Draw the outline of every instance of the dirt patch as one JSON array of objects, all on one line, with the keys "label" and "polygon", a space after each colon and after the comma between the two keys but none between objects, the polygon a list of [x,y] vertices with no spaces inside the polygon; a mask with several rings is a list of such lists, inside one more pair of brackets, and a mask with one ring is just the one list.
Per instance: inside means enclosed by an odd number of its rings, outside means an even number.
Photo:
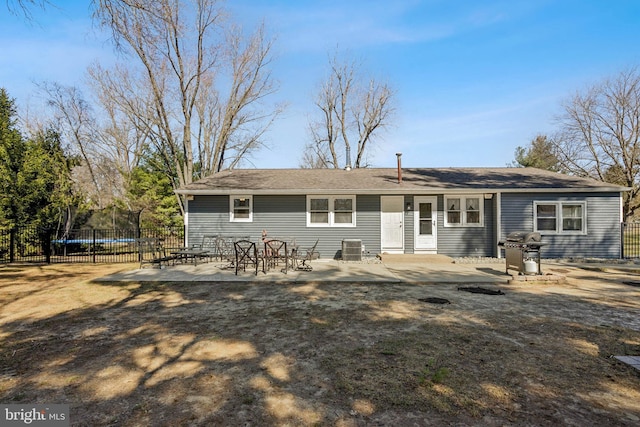
[{"label": "dirt patch", "polygon": [[[637,425],[640,420],[640,372],[611,356],[640,354],[640,289],[622,284],[633,276],[579,271],[568,278],[566,283],[543,286],[533,284],[503,285],[505,295],[495,299],[458,291],[459,284],[422,285],[406,284],[358,284],[180,283],[171,284],[97,283],[90,279],[135,266],[52,266],[38,267],[0,267],[0,401],[4,403],[70,403],[72,424],[97,426],[178,425],[310,425],[345,426],[374,425]],[[419,299],[435,293],[453,304],[426,304]]]}]

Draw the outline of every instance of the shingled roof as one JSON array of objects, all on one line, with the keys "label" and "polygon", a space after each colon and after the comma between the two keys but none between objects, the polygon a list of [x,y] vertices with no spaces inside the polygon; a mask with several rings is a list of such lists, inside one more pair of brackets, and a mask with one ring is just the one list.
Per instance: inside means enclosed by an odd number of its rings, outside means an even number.
[{"label": "shingled roof", "polygon": [[176,193],[188,195],[209,195],[239,193],[262,194],[411,194],[513,191],[538,192],[556,192],[561,191],[582,192],[597,192],[624,191],[628,188],[589,179],[561,174],[533,168],[402,168],[402,182],[398,181],[398,170],[394,168],[360,168],[351,170],[333,169],[239,169],[217,173],[180,188]]}]

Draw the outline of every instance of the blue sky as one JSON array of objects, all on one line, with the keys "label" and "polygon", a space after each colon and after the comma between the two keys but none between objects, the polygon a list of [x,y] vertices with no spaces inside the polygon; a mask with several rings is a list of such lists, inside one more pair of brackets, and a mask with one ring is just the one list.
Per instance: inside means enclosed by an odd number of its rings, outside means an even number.
[{"label": "blue sky", "polygon": [[[307,119],[313,112],[312,97],[326,71],[328,55],[338,48],[360,61],[367,72],[389,83],[396,91],[396,116],[393,124],[377,143],[371,161],[373,167],[394,167],[398,150],[403,153],[404,167],[503,166],[513,161],[515,147],[527,145],[538,133],[551,133],[562,102],[571,94],[631,66],[640,65],[640,0],[474,1],[420,0],[370,1],[359,0],[287,1],[229,0],[228,5],[236,21],[249,28],[264,21],[270,34],[275,37],[273,75],[281,84],[274,101],[286,101],[289,108],[266,136],[269,147],[253,157],[252,167],[298,167],[302,148],[308,140]],[[42,108],[33,83],[45,80],[82,86],[85,70],[93,60],[109,65],[115,57],[106,37],[93,31],[89,15],[89,1],[51,0],[57,7],[34,13],[33,24],[9,14],[2,3],[0,9],[0,84],[16,99],[22,112]]]}]

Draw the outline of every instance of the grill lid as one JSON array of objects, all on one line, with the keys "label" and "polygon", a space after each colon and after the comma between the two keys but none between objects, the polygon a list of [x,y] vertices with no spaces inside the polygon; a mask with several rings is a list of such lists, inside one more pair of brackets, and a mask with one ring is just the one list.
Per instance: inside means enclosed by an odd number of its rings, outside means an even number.
[{"label": "grill lid", "polygon": [[541,242],[541,236],[539,232],[517,231],[516,232],[512,232],[507,235],[507,242],[524,243]]}]

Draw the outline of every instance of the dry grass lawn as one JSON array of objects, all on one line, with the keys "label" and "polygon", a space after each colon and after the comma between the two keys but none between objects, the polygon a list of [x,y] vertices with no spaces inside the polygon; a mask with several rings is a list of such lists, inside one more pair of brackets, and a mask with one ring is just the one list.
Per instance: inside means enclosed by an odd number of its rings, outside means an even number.
[{"label": "dry grass lawn", "polygon": [[[485,285],[503,291],[505,295],[486,295],[460,291],[456,284],[301,284],[195,283],[157,284],[95,282],[91,279],[137,266],[131,265],[0,266],[0,403],[65,403],[71,406],[71,425],[102,426],[179,425],[284,426],[437,425],[636,426],[640,424],[640,371],[613,359],[612,355],[640,355],[640,287],[622,283],[638,277],[628,273],[576,270],[564,284]],[[452,304],[431,304],[422,300],[431,297],[446,298]]]}]

